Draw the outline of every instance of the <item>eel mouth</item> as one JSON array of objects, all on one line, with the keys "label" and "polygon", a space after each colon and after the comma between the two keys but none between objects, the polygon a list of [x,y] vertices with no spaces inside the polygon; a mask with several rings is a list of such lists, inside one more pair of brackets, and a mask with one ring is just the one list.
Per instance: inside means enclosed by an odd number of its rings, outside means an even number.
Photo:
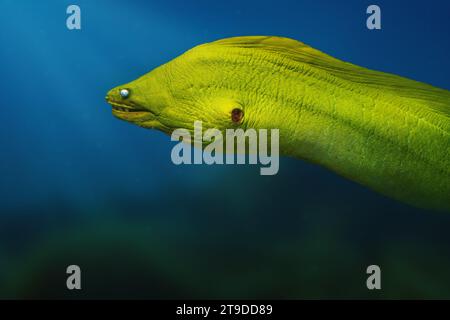
[{"label": "eel mouth", "polygon": [[107,98],[106,97],[107,102],[111,105],[113,112],[134,113],[141,113],[143,112],[150,113],[150,111],[140,106],[127,104],[112,100],[113,99]]},{"label": "eel mouth", "polygon": [[114,116],[117,118],[128,122],[133,123],[139,126],[150,129],[157,129],[168,134],[172,133],[172,129],[159,121],[158,115],[153,111],[135,104],[129,100],[126,101],[117,99],[113,96],[107,94],[106,99],[107,103],[111,105],[113,117]]},{"label": "eel mouth", "polygon": [[111,105],[112,110],[112,114],[119,119],[134,123],[141,125],[146,122],[156,120],[156,115],[149,110],[143,107],[133,104],[128,101],[126,103],[123,101],[118,101],[110,97],[106,97],[107,102]]}]

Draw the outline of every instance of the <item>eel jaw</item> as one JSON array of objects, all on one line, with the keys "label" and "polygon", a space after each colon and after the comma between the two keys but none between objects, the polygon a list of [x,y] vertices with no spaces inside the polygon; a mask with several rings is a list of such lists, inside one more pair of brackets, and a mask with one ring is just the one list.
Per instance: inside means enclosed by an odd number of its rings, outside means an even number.
[{"label": "eel jaw", "polygon": [[150,129],[157,129],[168,134],[169,134],[173,131],[170,128],[162,124],[158,119],[156,114],[149,110],[139,106],[124,103],[123,101],[119,102],[116,100],[106,97],[107,102],[111,105],[112,109],[112,113],[116,118],[138,125],[138,126]]},{"label": "eel jaw", "polygon": [[118,101],[107,96],[106,98],[107,102],[111,105],[112,110],[112,114],[119,119],[139,124],[138,123],[143,121],[155,119],[156,117],[151,111],[142,107],[135,105],[125,103],[122,101]]}]

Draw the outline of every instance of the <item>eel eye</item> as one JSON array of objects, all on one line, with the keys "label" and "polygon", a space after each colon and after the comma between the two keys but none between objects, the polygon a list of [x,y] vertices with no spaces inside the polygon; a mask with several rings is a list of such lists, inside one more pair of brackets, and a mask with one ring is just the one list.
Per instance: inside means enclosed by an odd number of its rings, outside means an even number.
[{"label": "eel eye", "polygon": [[241,122],[244,115],[244,114],[243,110],[239,109],[240,108],[236,108],[232,110],[231,115],[231,120],[235,123],[239,123]]},{"label": "eel eye", "polygon": [[120,92],[120,96],[124,99],[128,98],[130,94],[130,91],[127,89],[121,89]]}]

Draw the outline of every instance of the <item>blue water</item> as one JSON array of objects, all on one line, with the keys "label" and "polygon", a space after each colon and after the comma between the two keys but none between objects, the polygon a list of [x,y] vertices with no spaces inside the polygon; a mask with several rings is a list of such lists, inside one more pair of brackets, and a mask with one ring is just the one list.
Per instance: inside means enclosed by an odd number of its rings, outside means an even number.
[{"label": "blue water", "polygon": [[[366,9],[373,1],[82,1],[2,1],[0,5],[0,120],[1,157],[0,162],[0,297],[63,297],[67,294],[55,278],[69,260],[81,260],[87,268],[97,265],[96,254],[113,252],[102,259],[107,266],[121,264],[109,274],[112,279],[129,279],[131,272],[148,275],[148,280],[124,281],[123,290],[110,291],[111,282],[94,275],[90,280],[97,290],[86,290],[83,297],[175,297],[450,297],[450,277],[446,271],[450,265],[450,217],[410,207],[372,192],[323,169],[298,160],[282,158],[278,176],[261,177],[257,166],[174,166],[169,158],[172,145],[167,136],[157,131],[146,130],[114,118],[103,98],[109,89],[132,80],[196,45],[225,37],[243,35],[279,35],[297,39],[338,58],[369,68],[394,73],[450,90],[449,30],[450,3],[446,1],[375,1],[382,9],[382,30],[371,31],[366,28]],[[385,291],[373,293],[365,289],[365,268],[370,264],[379,264],[386,273]],[[79,4],[82,15],[82,30],[66,29],[66,9],[69,4]],[[135,271],[133,265],[142,260],[142,270]]]}]

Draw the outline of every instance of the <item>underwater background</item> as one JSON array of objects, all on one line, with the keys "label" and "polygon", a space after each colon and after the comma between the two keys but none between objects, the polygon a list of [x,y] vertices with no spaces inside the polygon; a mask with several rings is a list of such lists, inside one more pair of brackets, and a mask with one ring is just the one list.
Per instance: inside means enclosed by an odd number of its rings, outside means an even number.
[{"label": "underwater background", "polygon": [[[294,38],[338,58],[369,68],[397,74],[450,90],[450,1],[205,1],[140,1],[84,0],[64,1],[0,0],[0,144],[0,298],[377,298],[450,298],[450,215],[417,209],[380,195],[317,166],[294,159],[281,158],[279,174],[273,176],[259,176],[259,165],[209,166],[205,165],[175,166],[169,157],[173,144],[162,132],[144,129],[114,118],[104,98],[109,89],[132,80],[198,44],[226,37],[242,35],[276,35]],[[66,267],[72,264],[80,265],[82,272],[82,290],[66,290]],[[382,289],[370,291],[366,286],[366,267],[372,264],[380,265],[382,273]],[[366,29],[366,9],[371,3],[381,6],[382,30]],[[66,27],[66,9],[72,3],[81,7],[82,29],[70,31]]]}]

